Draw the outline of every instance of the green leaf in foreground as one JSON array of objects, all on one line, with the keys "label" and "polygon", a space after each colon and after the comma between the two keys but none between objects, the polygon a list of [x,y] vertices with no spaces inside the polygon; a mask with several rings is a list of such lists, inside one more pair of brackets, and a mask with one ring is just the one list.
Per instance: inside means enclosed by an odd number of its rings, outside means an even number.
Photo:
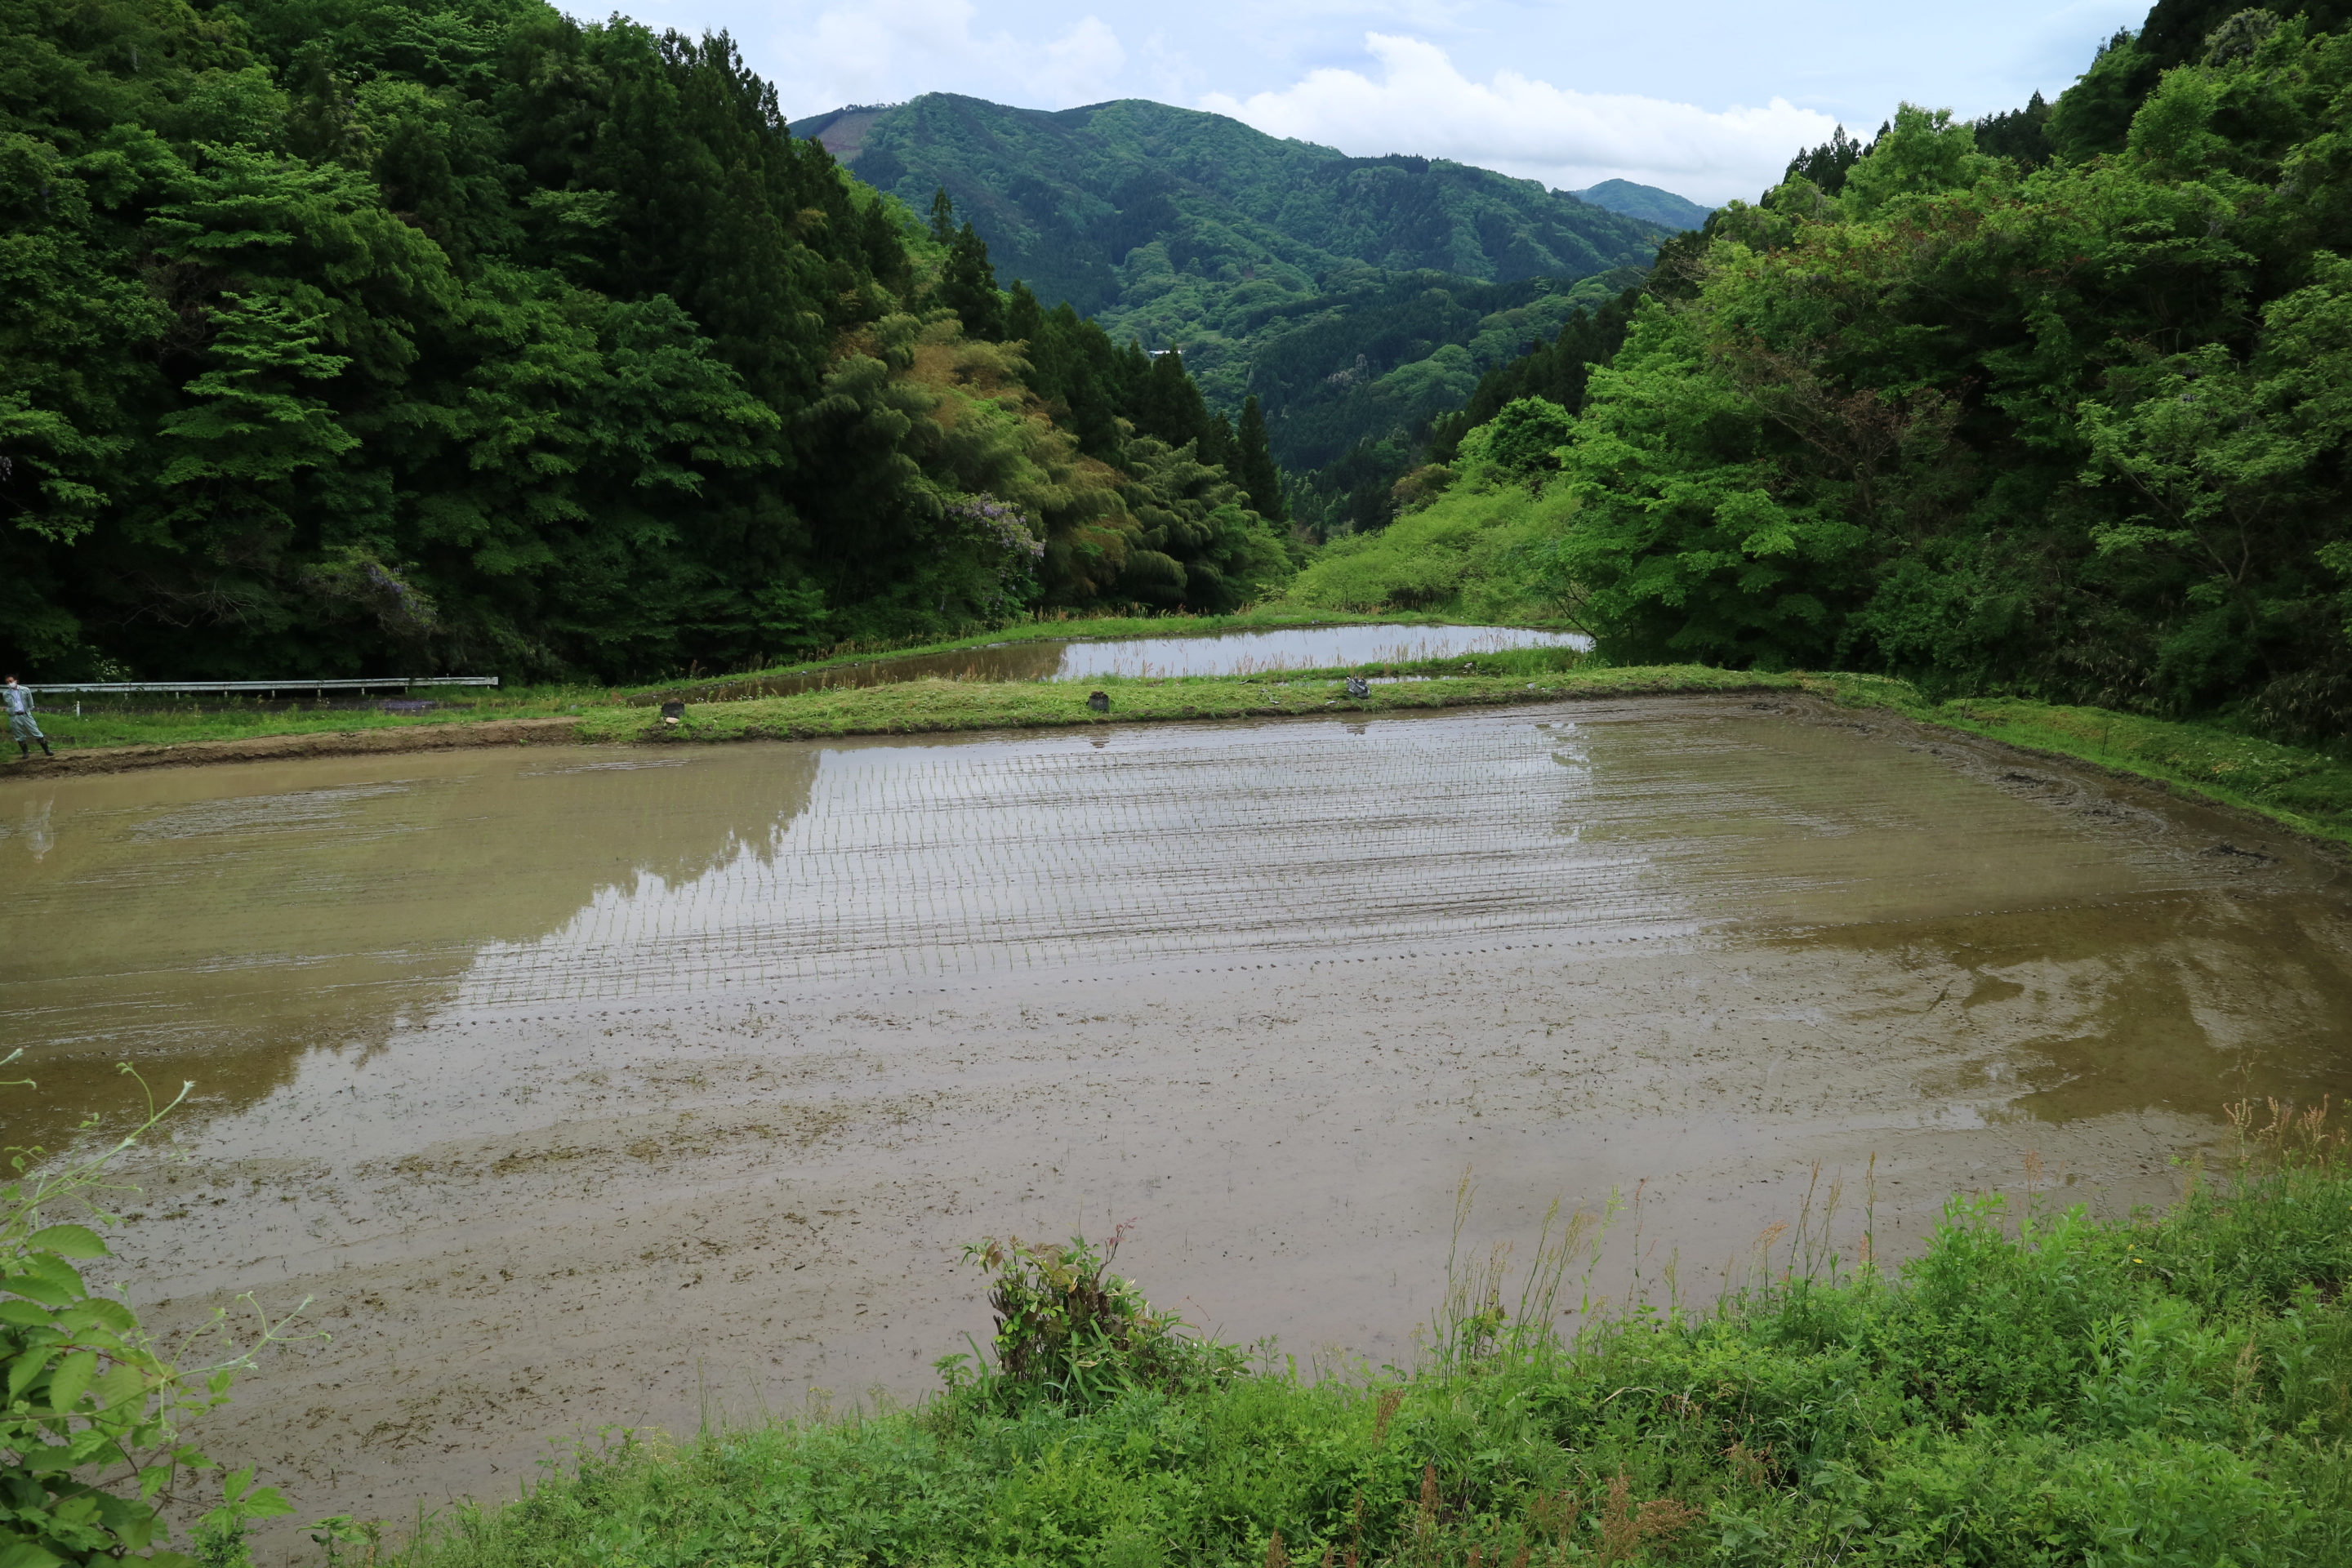
[{"label": "green leaf in foreground", "polygon": [[[11,1149],[13,1178],[0,1186],[0,1287],[14,1298],[0,1300],[0,1360],[6,1367],[5,1407],[0,1407],[0,1564],[79,1564],[133,1559],[172,1568],[195,1560],[155,1547],[163,1538],[162,1508],[192,1501],[185,1482],[214,1467],[179,1431],[182,1421],[226,1404],[231,1381],[257,1350],[278,1338],[285,1324],[259,1318],[254,1336],[209,1366],[184,1367],[163,1352],[127,1305],[93,1291],[72,1264],[110,1256],[98,1232],[78,1223],[43,1224],[43,1211],[89,1200],[110,1187],[107,1168],[181,1102],[156,1107],[150,1098],[143,1119],[133,1131],[55,1158],[43,1150]],[[205,1517],[209,1530],[285,1510],[274,1489],[252,1489],[250,1472],[240,1472],[224,1502]]]}]

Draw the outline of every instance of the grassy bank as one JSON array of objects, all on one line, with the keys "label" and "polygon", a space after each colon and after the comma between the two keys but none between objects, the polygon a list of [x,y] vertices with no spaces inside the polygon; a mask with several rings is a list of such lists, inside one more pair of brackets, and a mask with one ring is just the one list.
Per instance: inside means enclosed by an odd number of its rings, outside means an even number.
[{"label": "grassy bank", "polygon": [[236,740],[284,735],[313,735],[564,716],[599,706],[618,706],[619,695],[607,689],[559,686],[500,689],[417,687],[415,697],[437,704],[432,710],[417,713],[358,709],[294,710],[259,700],[178,700],[157,696],[82,699],[78,706],[72,698],[47,698],[35,716],[54,747],[79,749]]},{"label": "grassy bank", "polygon": [[1748,1288],[1702,1311],[1648,1302],[1568,1317],[1591,1232],[1556,1233],[1521,1277],[1463,1269],[1416,1373],[1315,1383],[1281,1370],[1238,1373],[1232,1353],[1171,1357],[1145,1333],[1046,1344],[1028,1311],[996,1348],[1027,1357],[1029,1376],[970,1379],[916,1410],[709,1433],[681,1446],[625,1440],[504,1508],[448,1512],[399,1558],[415,1568],[508,1568],[586,1562],[646,1565],[1013,1563],[1086,1565],[1339,1563],[2041,1564],[2343,1564],[2352,1549],[2352,1172],[2321,1117],[2254,1117],[2242,1107],[2242,1160],[2157,1218],[2104,1221],[1982,1197],[1955,1199],[1924,1255],[1891,1276],[1828,1257],[1825,1223],[1762,1241]]}]

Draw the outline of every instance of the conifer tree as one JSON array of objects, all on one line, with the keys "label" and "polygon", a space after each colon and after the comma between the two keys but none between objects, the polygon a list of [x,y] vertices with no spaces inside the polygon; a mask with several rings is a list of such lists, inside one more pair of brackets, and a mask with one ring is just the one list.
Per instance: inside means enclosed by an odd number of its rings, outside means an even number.
[{"label": "conifer tree", "polygon": [[1837,195],[1843,188],[1849,172],[1869,150],[1850,136],[1842,123],[1836,126],[1831,142],[1801,152],[1788,164],[1783,179],[1807,178],[1826,195]]},{"label": "conifer tree", "polygon": [[2052,152],[2046,133],[2051,107],[2039,90],[2034,91],[2025,108],[1986,116],[1972,122],[1978,150],[1996,155],[2009,157],[2030,168],[2046,162]]},{"label": "conifer tree", "polygon": [[1208,416],[1202,428],[1197,454],[1201,461],[1227,468],[1229,472],[1234,468],[1237,449],[1237,441],[1230,418],[1221,412]]},{"label": "conifer tree", "polygon": [[1279,469],[1273,459],[1265,424],[1258,398],[1254,394],[1245,399],[1237,438],[1236,479],[1248,496],[1252,510],[1270,521],[1284,522],[1289,518]]},{"label": "conifer tree", "polygon": [[[1179,349],[1171,348],[1150,359],[1146,381],[1139,390],[1133,417],[1139,431],[1158,437],[1175,447],[1196,441],[1211,447],[1216,443],[1209,413],[1196,385],[1190,377]],[[1202,460],[1212,460],[1204,449]]]},{"label": "conifer tree", "polygon": [[1003,299],[999,291],[986,244],[967,219],[951,241],[939,291],[940,301],[956,310],[969,336],[988,341],[1000,341],[1005,336]]},{"label": "conifer tree", "polygon": [[1002,341],[1006,337],[1005,301],[999,290],[986,244],[968,220],[957,226],[953,202],[943,186],[935,191],[929,216],[932,235],[948,251],[936,293],[937,301],[956,310],[968,335],[988,341]]}]

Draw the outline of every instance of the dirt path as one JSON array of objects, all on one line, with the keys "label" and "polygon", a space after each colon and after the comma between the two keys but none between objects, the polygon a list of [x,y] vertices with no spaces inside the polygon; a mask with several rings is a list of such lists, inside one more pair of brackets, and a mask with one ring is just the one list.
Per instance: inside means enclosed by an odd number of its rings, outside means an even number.
[{"label": "dirt path", "polygon": [[0,777],[12,781],[105,774],[168,767],[435,752],[466,748],[569,742],[579,726],[577,718],[558,717],[388,726],[383,728],[68,751],[53,758],[37,757],[11,762]]}]

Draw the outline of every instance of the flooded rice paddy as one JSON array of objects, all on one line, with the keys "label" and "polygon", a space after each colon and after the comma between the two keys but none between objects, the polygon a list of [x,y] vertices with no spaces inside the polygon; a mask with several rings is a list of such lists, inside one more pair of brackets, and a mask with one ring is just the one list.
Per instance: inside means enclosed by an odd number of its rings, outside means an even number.
[{"label": "flooded rice paddy", "polygon": [[1814,705],[1740,698],[1582,703],[1498,712],[669,752],[556,748],[264,764],[12,784],[0,798],[9,981],[0,1030],[40,1087],[6,1099],[9,1142],[58,1139],[83,1110],[122,1103],[113,1062],[198,1086],[170,1154],[143,1161],[119,1277],[168,1326],[248,1289],[332,1334],[277,1350],[211,1432],[215,1453],[280,1479],[303,1511],[399,1518],[457,1494],[509,1495],[547,1447],[619,1421],[667,1424],[929,1386],[929,1363],[988,1324],[961,1242],[1138,1224],[1120,1262],[1194,1321],[1309,1356],[1402,1363],[1441,1285],[1456,1179],[1475,1172],[1480,1236],[1525,1237],[1554,1195],[1592,1206],[1639,1191],[1601,1283],[1706,1293],[1767,1225],[1793,1218],[1812,1169],[1875,1173],[1879,1247],[1913,1246],[1951,1189],[2043,1185],[2109,1209],[2168,1198],[2176,1159],[2213,1143],[2224,1099],[2352,1088],[2352,905],[2338,865],[2233,818],[2057,765]]},{"label": "flooded rice paddy", "polygon": [[[1524,647],[1591,647],[1592,639],[1582,634],[1478,626],[1417,626],[1377,624],[1325,626],[1176,637],[1013,642],[934,654],[905,656],[778,675],[716,682],[693,689],[692,695],[702,701],[779,696],[834,688],[858,688],[927,679],[1013,681],[1246,675],[1475,657]],[[656,702],[677,693],[656,692],[640,700]]]}]

